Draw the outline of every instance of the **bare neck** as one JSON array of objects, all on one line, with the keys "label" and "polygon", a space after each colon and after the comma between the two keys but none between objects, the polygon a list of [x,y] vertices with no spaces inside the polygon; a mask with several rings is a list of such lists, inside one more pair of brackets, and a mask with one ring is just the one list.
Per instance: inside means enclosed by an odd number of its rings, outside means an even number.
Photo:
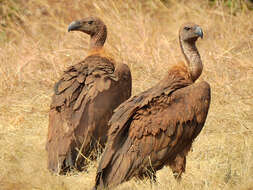
[{"label": "bare neck", "polygon": [[190,73],[192,80],[194,81],[198,79],[202,72],[203,68],[202,62],[200,57],[199,53],[195,44],[195,42],[188,42],[184,41],[179,38],[181,49],[183,54],[184,54],[186,61],[188,65],[188,69]]},{"label": "bare neck", "polygon": [[90,50],[97,49],[98,49],[102,48],[106,40],[107,34],[107,30],[105,25],[102,25],[98,32],[92,35],[91,34],[90,45]]}]

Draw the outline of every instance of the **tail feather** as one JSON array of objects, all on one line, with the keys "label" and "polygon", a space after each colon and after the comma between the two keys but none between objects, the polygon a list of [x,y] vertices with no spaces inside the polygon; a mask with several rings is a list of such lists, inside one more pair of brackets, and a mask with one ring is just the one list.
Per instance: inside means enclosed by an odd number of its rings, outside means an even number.
[{"label": "tail feather", "polygon": [[98,190],[103,189],[107,187],[112,187],[117,185],[125,181],[128,181],[134,174],[135,169],[137,165],[138,161],[136,163],[136,158],[138,158],[136,153],[131,152],[131,154],[127,154],[131,144],[126,141],[124,145],[121,149],[117,151],[112,151],[108,146],[100,162],[97,173],[95,187],[93,188]]},{"label": "tail feather", "polygon": [[63,120],[62,117],[61,113],[60,113],[55,110],[51,110],[49,114],[49,120],[48,137],[46,147],[46,149],[48,153],[48,169],[54,172],[59,173],[61,169],[66,156],[69,152],[71,146],[72,138],[71,136],[62,134],[61,131],[65,129],[62,127],[67,125],[66,121]]}]

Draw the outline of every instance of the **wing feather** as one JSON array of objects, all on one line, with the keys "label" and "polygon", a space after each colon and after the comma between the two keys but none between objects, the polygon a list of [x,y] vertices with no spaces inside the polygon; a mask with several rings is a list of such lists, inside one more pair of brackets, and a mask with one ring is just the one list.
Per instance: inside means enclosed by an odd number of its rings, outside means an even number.
[{"label": "wing feather", "polygon": [[[91,97],[95,97],[98,93],[110,88],[110,80],[115,80],[114,71],[115,70],[114,65],[107,60],[97,56],[93,56],[86,58],[86,60],[74,66],[69,67],[67,71],[65,71],[63,76],[60,80],[55,86],[55,94],[52,103],[51,108],[61,106],[65,103],[69,103],[68,106],[73,106],[74,111],[78,109],[86,96]],[[104,77],[107,77],[109,82],[103,87]],[[69,105],[70,101],[77,100],[73,105]],[[97,64],[93,63],[97,61]],[[109,77],[113,75],[113,78]],[[86,98],[87,101],[90,98]]]}]

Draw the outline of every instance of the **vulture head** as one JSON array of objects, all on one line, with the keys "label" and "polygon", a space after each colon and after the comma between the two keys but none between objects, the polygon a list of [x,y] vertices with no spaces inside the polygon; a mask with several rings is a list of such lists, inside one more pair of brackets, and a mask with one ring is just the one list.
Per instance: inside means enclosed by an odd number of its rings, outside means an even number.
[{"label": "vulture head", "polygon": [[68,26],[68,32],[73,31],[80,31],[85,33],[91,36],[95,36],[101,32],[106,32],[106,27],[102,20],[96,17],[88,17],[80,20],[74,21]]},{"label": "vulture head", "polygon": [[187,23],[189,24],[184,24],[181,28],[179,32],[180,39],[183,41],[188,42],[195,42],[199,37],[203,38],[203,32],[201,28],[197,25],[192,23]]}]

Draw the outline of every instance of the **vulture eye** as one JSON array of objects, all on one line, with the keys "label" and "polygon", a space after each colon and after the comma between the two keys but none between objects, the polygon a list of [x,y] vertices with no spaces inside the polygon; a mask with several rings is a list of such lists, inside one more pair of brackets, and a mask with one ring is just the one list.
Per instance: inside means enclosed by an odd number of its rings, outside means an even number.
[{"label": "vulture eye", "polygon": [[184,27],[184,29],[188,31],[189,29],[190,31],[190,27]]},{"label": "vulture eye", "polygon": [[87,23],[91,25],[93,22],[94,21],[87,21],[89,22]]}]

